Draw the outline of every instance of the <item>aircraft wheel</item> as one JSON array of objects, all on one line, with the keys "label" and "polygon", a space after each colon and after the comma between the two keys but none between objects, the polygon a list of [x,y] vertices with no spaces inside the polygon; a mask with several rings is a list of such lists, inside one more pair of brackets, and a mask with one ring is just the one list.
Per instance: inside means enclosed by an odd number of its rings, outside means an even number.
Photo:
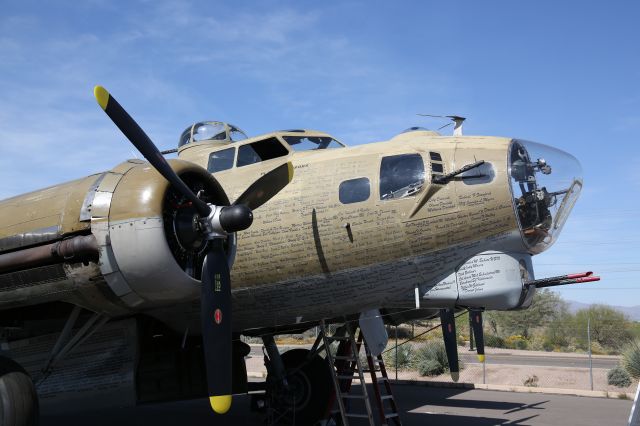
[{"label": "aircraft wheel", "polygon": [[39,410],[38,399],[35,387],[30,377],[21,366],[14,361],[8,358],[0,357],[0,425],[5,426],[36,426],[39,422]]},{"label": "aircraft wheel", "polygon": [[[287,374],[288,390],[280,386],[272,391],[271,400],[275,410],[281,414],[286,413],[285,418],[291,422],[297,424],[311,425],[322,419],[326,413],[327,404],[331,394],[332,384],[329,367],[325,359],[317,355],[307,362],[308,349],[292,349],[281,355]],[[288,373],[297,369],[296,372]]]}]

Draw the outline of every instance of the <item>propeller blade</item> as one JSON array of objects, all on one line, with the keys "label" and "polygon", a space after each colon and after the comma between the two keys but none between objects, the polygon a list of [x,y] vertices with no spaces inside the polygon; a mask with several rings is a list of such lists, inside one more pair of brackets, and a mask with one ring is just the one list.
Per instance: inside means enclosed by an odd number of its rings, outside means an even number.
[{"label": "propeller blade", "polygon": [[161,153],[146,134],[135,121],[107,90],[98,85],[94,89],[94,95],[98,103],[108,116],[121,131],[142,154],[149,163],[179,191],[192,202],[202,217],[206,217],[210,214],[211,209],[204,201],[200,200],[182,180],[178,176],[169,165]]},{"label": "propeller blade", "polygon": [[225,414],[231,406],[232,396],[232,320],[230,274],[227,258],[222,247],[223,240],[211,240],[212,248],[208,253],[203,266],[202,277],[201,314],[203,345],[207,376],[208,392],[212,409],[219,414]]},{"label": "propeller blade", "polygon": [[470,309],[469,314],[471,319],[471,323],[477,351],[478,360],[481,362],[485,362],[484,340],[483,333],[483,326],[482,311],[478,309]]},{"label": "propeller blade", "polygon": [[454,313],[452,309],[440,309],[440,315],[443,338],[451,375],[453,381],[457,382],[459,379],[459,367],[457,347],[457,343]]},{"label": "propeller blade", "polygon": [[241,204],[246,205],[249,209],[254,210],[264,204],[274,196],[288,184],[290,183],[293,177],[293,166],[290,161],[277,167],[259,178],[240,195],[233,204],[237,205]]}]

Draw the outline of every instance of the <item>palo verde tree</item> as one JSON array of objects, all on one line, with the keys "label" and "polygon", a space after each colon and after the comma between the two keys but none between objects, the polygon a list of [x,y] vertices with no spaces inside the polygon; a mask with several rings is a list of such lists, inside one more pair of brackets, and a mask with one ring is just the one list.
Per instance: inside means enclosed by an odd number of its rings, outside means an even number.
[{"label": "palo verde tree", "polygon": [[532,329],[544,326],[565,316],[568,312],[567,304],[562,300],[558,294],[549,290],[537,291],[534,296],[532,304],[528,309],[513,311],[493,311],[487,312],[486,318],[486,322],[494,334],[504,337],[511,335],[520,335],[526,338],[530,337]]},{"label": "palo verde tree", "polygon": [[580,310],[574,315],[574,330],[577,345],[583,349],[587,349],[587,324],[589,323],[592,342],[596,342],[603,347],[618,351],[628,344],[632,336],[630,328],[630,321],[624,313],[605,305],[593,305],[588,308]]}]

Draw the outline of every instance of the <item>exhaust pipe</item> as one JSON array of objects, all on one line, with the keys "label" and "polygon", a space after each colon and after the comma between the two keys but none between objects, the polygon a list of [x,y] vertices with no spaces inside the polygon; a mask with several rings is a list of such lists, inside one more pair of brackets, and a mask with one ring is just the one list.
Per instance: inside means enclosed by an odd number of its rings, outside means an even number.
[{"label": "exhaust pipe", "polygon": [[62,263],[73,263],[93,261],[98,261],[99,249],[95,236],[91,235],[85,236],[78,236],[41,246],[16,251],[0,255],[0,274],[2,274],[36,267]]}]

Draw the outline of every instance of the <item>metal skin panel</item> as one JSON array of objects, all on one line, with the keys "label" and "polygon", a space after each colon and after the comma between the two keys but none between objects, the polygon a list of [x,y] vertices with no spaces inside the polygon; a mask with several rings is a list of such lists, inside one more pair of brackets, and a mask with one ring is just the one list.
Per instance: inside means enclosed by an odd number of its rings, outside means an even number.
[{"label": "metal skin panel", "polygon": [[473,257],[458,267],[453,275],[458,287],[459,295],[458,304],[462,306],[500,310],[508,310],[520,308],[527,297],[532,297],[534,290],[528,290],[522,283],[534,275],[531,260],[531,256],[527,253],[507,253],[495,251],[487,251]]},{"label": "metal skin panel", "polygon": [[146,218],[142,219],[115,222],[111,223],[109,233],[114,254],[120,270],[133,291],[140,297],[150,304],[163,304],[195,299],[200,293],[200,282],[188,276],[176,263],[168,247],[161,218]]},{"label": "metal skin panel", "polygon": [[[80,213],[87,191],[96,180],[97,174],[87,177],[0,201],[0,251],[10,250],[57,239],[64,235],[89,230],[90,224],[80,221]],[[56,228],[55,233],[48,231]],[[39,234],[40,238],[34,237]]]},{"label": "metal skin panel", "polygon": [[[454,151],[463,147],[447,138],[425,135],[424,139],[416,138],[400,143],[388,142],[334,150],[334,154],[318,152],[298,153],[288,158],[293,162],[295,171],[294,179],[283,191],[255,212],[253,226],[238,236],[238,256],[232,273],[233,282],[249,287],[295,278],[350,269],[403,258],[412,258],[446,247],[490,237],[517,229],[510,198],[506,173],[506,150],[509,139],[497,139],[483,144],[479,156],[496,164],[496,176],[493,182],[483,185],[486,201],[477,204],[459,205],[457,194],[458,182],[452,182],[437,191],[413,217],[408,217],[418,197],[386,201],[379,201],[378,180],[380,160],[383,156],[416,152],[421,153],[427,167],[429,150],[439,151],[448,160],[447,169],[451,170],[458,165],[453,163]],[[275,165],[258,164],[244,167],[247,172],[241,175],[236,171],[225,171],[215,175],[232,199],[244,190],[254,178]],[[363,202],[345,205],[339,202],[337,188],[343,180],[367,175],[371,181],[371,197]],[[427,182],[423,191],[428,191],[430,186]]]}]

